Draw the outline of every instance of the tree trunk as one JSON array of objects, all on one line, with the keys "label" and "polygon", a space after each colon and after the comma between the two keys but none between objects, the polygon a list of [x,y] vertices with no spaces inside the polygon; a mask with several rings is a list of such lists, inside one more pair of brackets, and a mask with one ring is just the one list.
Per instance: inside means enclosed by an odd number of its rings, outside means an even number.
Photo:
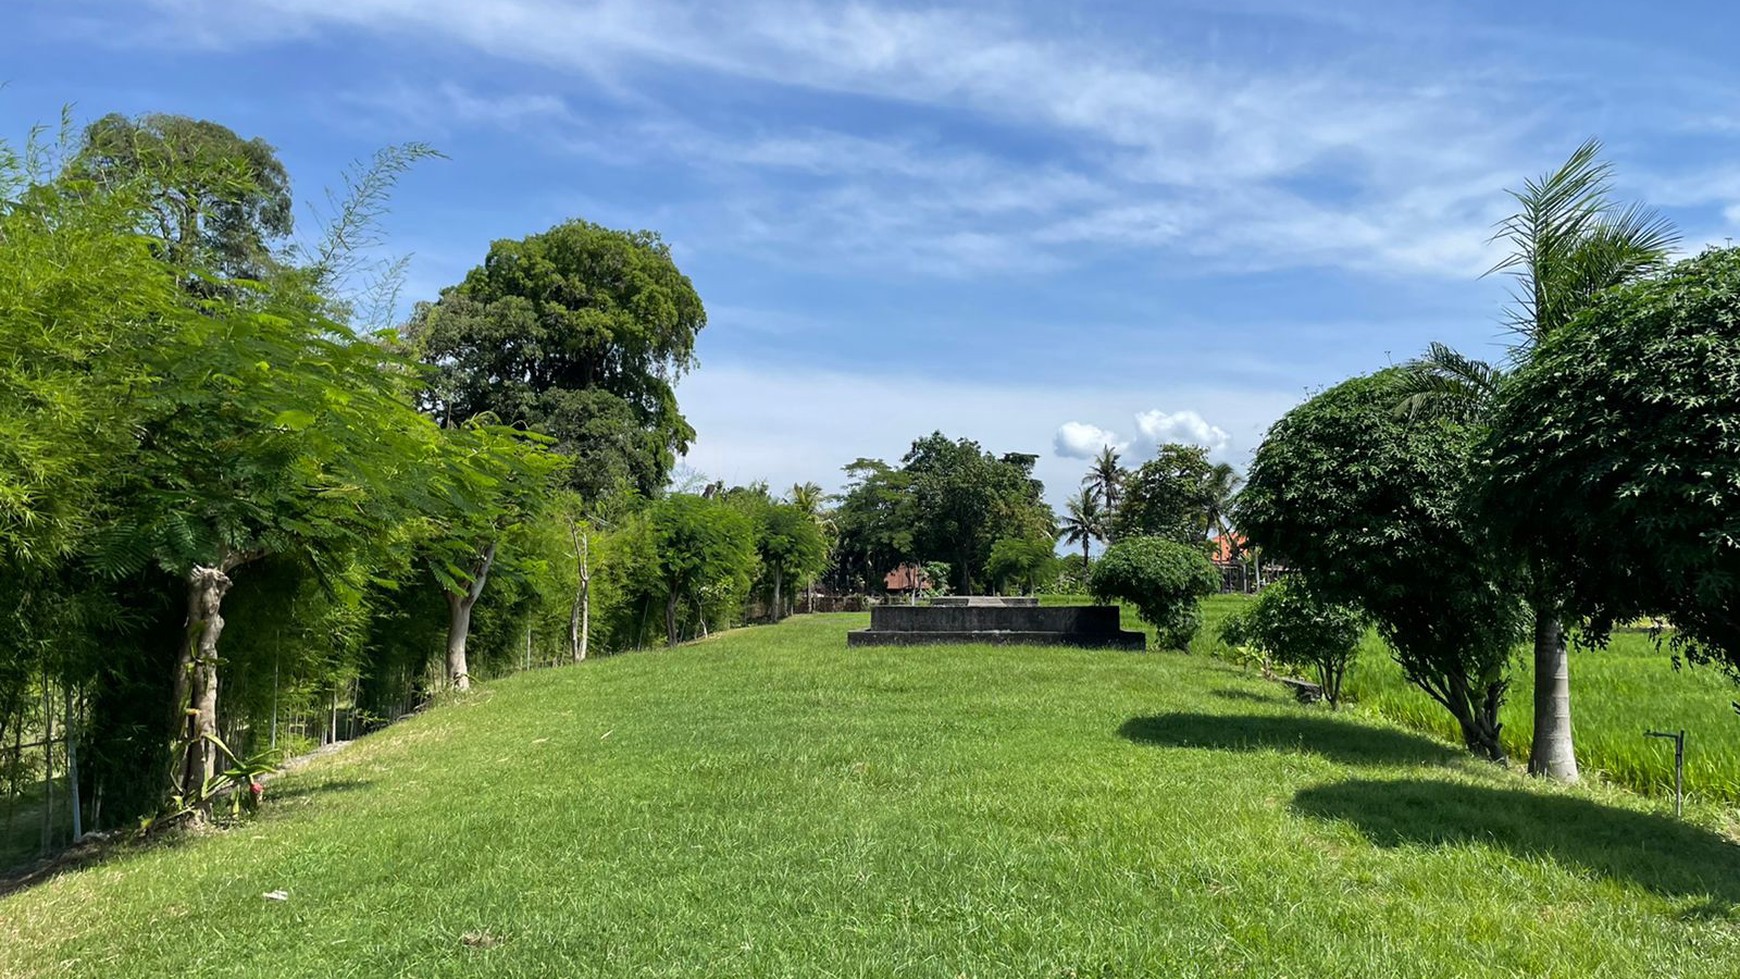
[{"label": "tree trunk", "polygon": [[496,553],[496,544],[492,541],[482,552],[472,570],[471,579],[462,593],[444,589],[443,593],[449,605],[450,619],[446,650],[446,670],[448,683],[454,688],[462,691],[469,690],[470,682],[466,650],[472,611],[486,584]]},{"label": "tree trunk", "polygon": [[83,826],[77,750],[77,728],[74,717],[74,700],[72,687],[69,683],[63,687],[64,713],[63,734],[66,744],[66,760],[69,804],[71,815],[71,841],[75,843],[83,836]]},{"label": "tree trunk", "polygon": [[1465,678],[1455,675],[1449,679],[1450,701],[1447,705],[1457,720],[1467,748],[1477,756],[1502,765],[1508,762],[1501,740],[1502,725],[1498,718],[1506,684],[1502,681],[1488,684],[1478,692],[1471,690]]},{"label": "tree trunk", "polygon": [[577,563],[577,587],[570,617],[570,648],[573,661],[577,663],[585,660],[588,652],[589,636],[589,592],[590,578],[589,555],[589,532],[582,531],[577,522],[570,522],[570,530]]},{"label": "tree trunk", "polygon": [[677,613],[679,596],[676,590],[672,589],[668,595],[666,604],[665,619],[667,634],[667,643],[668,647],[674,647],[678,644],[677,625]]},{"label": "tree trunk", "polygon": [[1528,770],[1531,775],[1542,775],[1565,782],[1578,782],[1579,772],[1575,756],[1570,699],[1567,645],[1562,623],[1552,609],[1544,603],[1538,603],[1535,612],[1534,649],[1534,727]]},{"label": "tree trunk", "polygon": [[209,809],[209,801],[200,801],[204,788],[215,773],[215,749],[209,739],[217,736],[218,664],[218,643],[225,624],[220,612],[222,600],[232,586],[232,580],[221,567],[196,566],[188,575],[188,618],[183,656],[188,665],[185,678],[186,702],[177,702],[184,719],[179,733],[185,745],[179,777],[180,791],[185,803],[196,806],[202,816]]},{"label": "tree trunk", "polygon": [[454,688],[462,691],[469,690],[470,684],[466,648],[472,610],[475,604],[464,594],[445,592],[450,614],[450,619],[446,647],[446,672],[448,683]]},{"label": "tree trunk", "polygon": [[773,600],[773,621],[777,624],[780,620],[781,597],[782,591],[782,575],[776,573],[774,585]]}]

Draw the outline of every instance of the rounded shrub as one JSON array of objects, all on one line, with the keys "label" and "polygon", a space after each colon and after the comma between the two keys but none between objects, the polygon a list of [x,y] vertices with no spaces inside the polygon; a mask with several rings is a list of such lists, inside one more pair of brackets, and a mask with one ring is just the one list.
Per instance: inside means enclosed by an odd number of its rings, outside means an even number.
[{"label": "rounded shrub", "polygon": [[1157,630],[1157,639],[1162,648],[1185,650],[1201,625],[1200,599],[1214,592],[1219,584],[1219,574],[1200,548],[1157,537],[1133,537],[1114,542],[1089,572],[1089,590],[1097,602],[1121,601],[1133,607],[1141,618]]},{"label": "rounded shrub", "polygon": [[1262,650],[1275,662],[1314,672],[1325,699],[1333,706],[1339,706],[1341,683],[1364,634],[1364,619],[1356,609],[1323,599],[1299,579],[1284,579],[1265,588],[1241,618],[1239,628],[1243,641]]}]

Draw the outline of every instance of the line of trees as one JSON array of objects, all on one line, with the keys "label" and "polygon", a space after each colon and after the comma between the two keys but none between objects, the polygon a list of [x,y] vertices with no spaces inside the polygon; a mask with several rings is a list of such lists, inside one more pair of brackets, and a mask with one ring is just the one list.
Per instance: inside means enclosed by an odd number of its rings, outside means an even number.
[{"label": "line of trees", "polygon": [[123,825],[160,809],[202,815],[232,767],[276,738],[277,719],[343,707],[366,723],[395,717],[436,691],[524,665],[706,634],[762,602],[777,616],[825,568],[830,536],[813,486],[777,500],[762,486],[705,495],[665,493],[673,463],[695,434],[678,409],[673,384],[690,367],[705,308],[657,235],[569,222],[521,240],[494,243],[480,267],[390,330],[404,263],[375,256],[393,182],[434,151],[416,144],[391,148],[351,171],[312,235],[296,238],[290,178],[269,145],[205,120],[113,116],[0,150],[0,745],[9,795],[44,770],[23,770],[26,742],[58,742],[76,829]]},{"label": "line of trees", "polygon": [[1487,364],[1436,343],[1414,362],[1343,382],[1311,398],[1275,424],[1258,450],[1236,509],[1237,523],[1254,542],[1306,574],[1314,594],[1355,607],[1377,626],[1410,679],[1455,716],[1470,750],[1498,761],[1506,756],[1497,715],[1512,679],[1511,648],[1530,639],[1535,712],[1529,771],[1570,782],[1579,778],[1573,739],[1568,634],[1599,645],[1613,625],[1649,615],[1667,620],[1670,645],[1690,658],[1740,667],[1739,470],[1740,397],[1732,371],[1740,356],[1740,256],[1722,248],[1674,264],[1675,229],[1647,207],[1613,200],[1610,169],[1592,140],[1556,169],[1514,193],[1518,211],[1498,227],[1511,252],[1492,270],[1516,281],[1510,316],[1517,340],[1503,364]]}]

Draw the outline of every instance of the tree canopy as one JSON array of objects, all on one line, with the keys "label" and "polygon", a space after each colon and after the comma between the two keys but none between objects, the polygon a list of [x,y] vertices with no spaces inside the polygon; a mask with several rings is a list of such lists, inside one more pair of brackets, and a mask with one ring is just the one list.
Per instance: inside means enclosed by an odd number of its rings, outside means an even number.
[{"label": "tree canopy", "polygon": [[1740,455],[1740,250],[1722,248],[1680,263],[1662,275],[1607,292],[1568,325],[1546,337],[1514,379],[1502,388],[1492,422],[1490,492],[1502,531],[1529,554],[1562,568],[1573,612],[1589,619],[1597,636],[1614,624],[1645,615],[1665,616],[1675,628],[1674,640],[1695,659],[1715,659],[1740,674]]},{"label": "tree canopy", "polygon": [[419,304],[405,332],[420,354],[436,369],[425,403],[447,425],[483,416],[553,437],[556,451],[574,458],[570,481],[586,498],[596,498],[623,484],[653,496],[663,487],[678,454],[686,451],[695,433],[678,409],[673,383],[694,365],[695,338],[707,323],[704,308],[690,281],[675,267],[669,248],[656,233],[616,231],[583,221],[569,221],[523,239],[495,241],[484,262],[433,303]]},{"label": "tree canopy", "polygon": [[1308,574],[1324,598],[1364,610],[1391,647],[1406,676],[1454,715],[1471,750],[1494,759],[1502,757],[1497,712],[1505,691],[1508,650],[1519,634],[1520,606],[1513,562],[1501,557],[1471,509],[1472,435],[1450,419],[1408,419],[1396,410],[1407,377],[1397,368],[1342,382],[1294,408],[1271,428],[1255,456],[1236,510],[1237,523],[1271,559]]}]

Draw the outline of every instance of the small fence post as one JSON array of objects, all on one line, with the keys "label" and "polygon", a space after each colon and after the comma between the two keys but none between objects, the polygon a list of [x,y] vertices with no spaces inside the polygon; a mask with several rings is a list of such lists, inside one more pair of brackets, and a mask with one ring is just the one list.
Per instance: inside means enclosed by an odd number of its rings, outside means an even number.
[{"label": "small fence post", "polygon": [[1676,732],[1665,732],[1645,731],[1645,736],[1673,740],[1675,747],[1674,772],[1675,776],[1675,818],[1682,818],[1683,808],[1683,773],[1685,752],[1686,732],[1683,728]]}]

